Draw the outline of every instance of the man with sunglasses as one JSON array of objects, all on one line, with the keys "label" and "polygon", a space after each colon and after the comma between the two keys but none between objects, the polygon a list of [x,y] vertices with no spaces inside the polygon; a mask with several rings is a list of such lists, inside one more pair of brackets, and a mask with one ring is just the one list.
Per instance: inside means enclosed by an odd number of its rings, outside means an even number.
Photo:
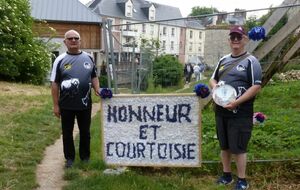
[{"label": "man with sunglasses", "polygon": [[223,167],[223,174],[216,182],[221,185],[226,185],[230,184],[234,181],[231,172],[231,161],[233,155],[234,157],[237,169],[237,176],[238,178],[235,187],[236,190],[248,189],[249,185],[246,180],[246,167],[247,159],[246,155],[248,142],[249,142],[251,135],[253,123],[253,105],[256,94],[260,91],[261,87],[262,73],[260,64],[256,58],[248,53],[244,48],[248,41],[248,38],[244,29],[242,26],[233,26],[230,30],[228,41],[231,49],[231,53],[221,58],[210,80],[209,84],[213,91],[223,83],[230,85],[237,91],[237,98],[223,107],[216,104],[215,114],[217,135],[221,149],[221,159]]},{"label": "man with sunglasses", "polygon": [[64,53],[57,57],[53,64],[51,76],[51,90],[53,102],[53,112],[55,116],[61,119],[63,142],[63,150],[66,161],[65,168],[71,168],[75,158],[75,150],[73,136],[73,130],[76,117],[80,134],[79,153],[81,161],[88,162],[90,157],[90,134],[91,112],[92,103],[91,96],[91,89],[93,88],[96,95],[98,96],[99,84],[95,65],[91,56],[87,53],[80,50],[80,34],[74,30],[70,30],[65,33],[64,43],[67,48],[67,52]]}]

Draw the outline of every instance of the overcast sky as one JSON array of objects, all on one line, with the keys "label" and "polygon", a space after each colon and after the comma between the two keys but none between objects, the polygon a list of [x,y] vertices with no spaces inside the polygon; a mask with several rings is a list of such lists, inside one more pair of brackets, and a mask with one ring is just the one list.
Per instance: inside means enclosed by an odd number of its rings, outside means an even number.
[{"label": "overcast sky", "polygon": [[[190,15],[192,7],[198,6],[203,7],[203,6],[208,7],[214,7],[218,9],[219,11],[234,12],[235,7],[236,8],[250,10],[256,9],[267,8],[271,6],[276,7],[274,6],[278,6],[284,1],[282,0],[149,0],[152,2],[156,2],[160,4],[170,5],[171,6],[178,7],[180,10],[183,17],[186,17],[189,13]],[[257,15],[259,16],[266,13],[261,11],[259,12],[250,12],[246,15],[248,16],[253,15]],[[79,0],[84,4],[90,1],[91,0]]]}]

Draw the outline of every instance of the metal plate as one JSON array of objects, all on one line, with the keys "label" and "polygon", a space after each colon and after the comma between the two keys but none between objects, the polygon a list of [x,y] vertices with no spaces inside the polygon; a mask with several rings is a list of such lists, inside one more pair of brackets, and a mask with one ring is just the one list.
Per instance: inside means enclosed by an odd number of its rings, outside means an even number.
[{"label": "metal plate", "polygon": [[212,96],[215,103],[221,106],[225,106],[226,105],[232,101],[234,101],[236,99],[237,95],[236,90],[231,86],[226,84],[218,87],[213,91],[213,95]]}]

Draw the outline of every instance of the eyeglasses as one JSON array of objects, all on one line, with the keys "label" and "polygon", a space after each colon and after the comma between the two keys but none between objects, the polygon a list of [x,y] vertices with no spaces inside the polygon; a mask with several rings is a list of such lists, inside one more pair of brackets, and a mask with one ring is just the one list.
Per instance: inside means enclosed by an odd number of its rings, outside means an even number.
[{"label": "eyeglasses", "polygon": [[243,37],[242,35],[230,35],[230,40],[233,41],[236,39],[238,40],[236,41],[240,41],[244,38]]},{"label": "eyeglasses", "polygon": [[78,41],[79,39],[79,37],[70,37],[66,39],[70,40],[69,41],[73,40]]}]

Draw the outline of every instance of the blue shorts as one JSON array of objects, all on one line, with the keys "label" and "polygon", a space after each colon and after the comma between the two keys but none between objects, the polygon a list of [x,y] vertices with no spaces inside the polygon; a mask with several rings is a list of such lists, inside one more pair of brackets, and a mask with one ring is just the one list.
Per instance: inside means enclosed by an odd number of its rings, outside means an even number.
[{"label": "blue shorts", "polygon": [[244,117],[240,118],[228,117],[216,116],[216,125],[217,135],[221,149],[224,150],[228,150],[233,154],[237,154],[246,153],[249,140],[250,140],[253,126],[253,122],[252,117]]}]

